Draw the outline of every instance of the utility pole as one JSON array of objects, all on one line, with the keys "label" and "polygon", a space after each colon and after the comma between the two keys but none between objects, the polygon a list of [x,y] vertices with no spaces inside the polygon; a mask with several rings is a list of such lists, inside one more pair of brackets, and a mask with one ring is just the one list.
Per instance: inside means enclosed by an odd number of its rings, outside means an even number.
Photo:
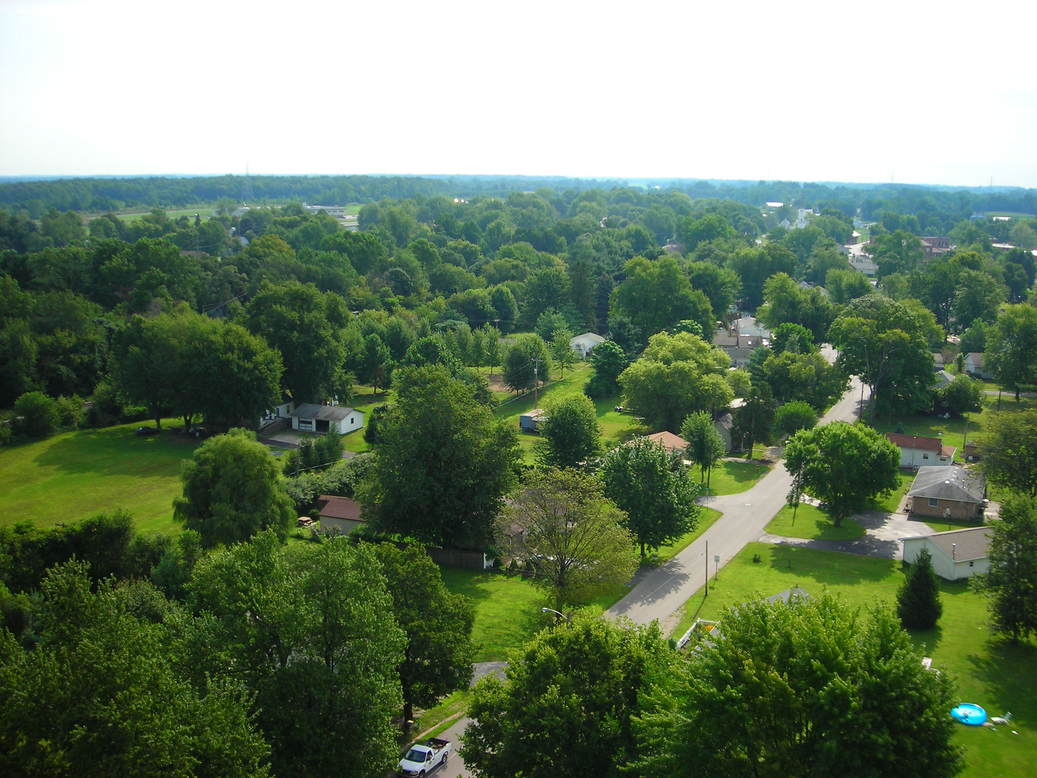
[{"label": "utility pole", "polygon": [[708,596],[708,563],[709,559],[708,548],[708,539],[705,542],[705,556],[704,554],[705,562],[705,596]]},{"label": "utility pole", "polygon": [[539,360],[538,356],[533,358],[534,380],[534,406],[536,406],[538,399],[538,380]]}]

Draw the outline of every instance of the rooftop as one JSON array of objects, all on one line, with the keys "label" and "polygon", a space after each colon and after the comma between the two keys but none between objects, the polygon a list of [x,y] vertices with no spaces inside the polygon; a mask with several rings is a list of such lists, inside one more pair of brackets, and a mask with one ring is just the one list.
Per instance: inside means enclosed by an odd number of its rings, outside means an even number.
[{"label": "rooftop", "polygon": [[319,513],[321,517],[359,521],[363,521],[361,505],[351,498],[331,495],[320,495],[317,504]]},{"label": "rooftop", "polygon": [[988,526],[977,527],[943,532],[917,538],[908,538],[904,540],[927,538],[932,544],[954,560],[960,562],[982,559],[988,556],[989,542],[994,530]]},{"label": "rooftop", "polygon": [[939,499],[979,504],[983,502],[986,493],[984,477],[977,470],[956,466],[921,466],[906,496]]},{"label": "rooftop", "polygon": [[671,452],[676,451],[682,452],[688,447],[688,442],[679,436],[667,431],[662,431],[646,436],[651,441],[661,444]]},{"label": "rooftop", "polygon": [[336,421],[341,421],[351,414],[355,412],[352,408],[330,405],[322,405],[305,403],[298,406],[290,415],[297,418]]}]

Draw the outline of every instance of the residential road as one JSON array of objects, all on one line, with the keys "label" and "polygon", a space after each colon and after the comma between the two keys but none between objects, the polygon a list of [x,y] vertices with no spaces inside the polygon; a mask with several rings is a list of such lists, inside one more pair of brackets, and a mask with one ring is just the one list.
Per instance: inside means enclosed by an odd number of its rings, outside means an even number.
[{"label": "residential road", "polygon": [[[716,573],[715,555],[719,555],[721,568],[748,543],[756,541],[764,534],[765,527],[785,503],[792,478],[780,462],[749,490],[737,494],[708,498],[701,503],[724,513],[711,527],[679,554],[660,567],[641,574],[630,592],[606,612],[611,618],[625,617],[639,624],[647,624],[656,619],[664,625],[703,584],[707,576]],[[858,416],[862,398],[867,399],[867,390],[863,390],[858,379],[854,376],[846,393],[823,417],[819,424],[840,420],[853,422]]]}]

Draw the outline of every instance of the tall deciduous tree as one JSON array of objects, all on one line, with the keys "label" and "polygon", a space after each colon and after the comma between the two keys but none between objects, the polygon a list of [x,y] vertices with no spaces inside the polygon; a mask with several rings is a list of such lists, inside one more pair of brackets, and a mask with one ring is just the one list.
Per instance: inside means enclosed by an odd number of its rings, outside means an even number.
[{"label": "tall deciduous tree", "polygon": [[1032,498],[1011,497],[1002,504],[1001,521],[994,522],[989,554],[990,568],[984,582],[987,589],[992,595],[991,612],[994,628],[1014,641],[1024,639],[1031,633],[1037,632],[1037,504]]},{"label": "tall deciduous tree", "polygon": [[643,333],[649,336],[667,329],[682,319],[690,319],[699,323],[705,333],[711,334],[715,326],[714,313],[706,295],[699,290],[693,289],[690,282],[672,257],[665,257],[653,261],[638,257],[629,261],[625,268],[627,278],[612,293],[612,306],[616,312],[625,316]]},{"label": "tall deciduous tree", "polygon": [[986,422],[984,431],[977,441],[983,454],[982,468],[991,482],[1037,498],[1037,410],[1031,409],[1023,411],[994,413]]},{"label": "tall deciduous tree", "polygon": [[0,628],[0,771],[7,775],[51,775],[108,776],[114,775],[227,776],[268,775],[268,746],[254,724],[249,700],[239,685],[214,678],[196,686],[180,673],[177,643],[164,624],[134,617],[110,582],[101,582],[95,592],[85,562],[74,561],[52,568],[42,584],[37,619],[40,640],[31,651],[24,650],[7,630]]},{"label": "tall deciduous tree", "polygon": [[582,778],[589,774],[614,778],[637,751],[631,721],[638,711],[640,695],[657,675],[664,673],[674,659],[655,624],[645,627],[619,626],[594,615],[579,613],[569,622],[559,622],[554,628],[540,632],[509,664],[504,683],[495,678],[484,679],[476,688],[469,713],[474,720],[466,731],[462,753],[467,769],[484,778],[519,775],[535,778]]},{"label": "tall deciduous tree", "polygon": [[689,479],[679,455],[673,456],[664,447],[645,437],[641,437],[614,449],[604,457],[599,473],[604,486],[604,493],[626,513],[626,526],[637,540],[642,558],[646,549],[654,549],[680,537],[694,528],[700,511],[695,501],[700,489]]},{"label": "tall deciduous tree", "polygon": [[370,478],[357,492],[366,514],[379,529],[406,534],[432,544],[470,548],[481,547],[490,540],[493,521],[513,483],[518,454],[516,430],[496,419],[490,409],[475,399],[470,388],[452,377],[444,366],[402,367],[394,375],[396,401],[379,426],[380,440]]},{"label": "tall deciduous tree", "polygon": [[708,487],[711,471],[724,455],[726,450],[723,440],[714,425],[712,417],[708,412],[696,412],[685,418],[681,427],[681,435],[688,443],[687,454],[700,468],[701,479],[705,481]]},{"label": "tall deciduous tree", "polygon": [[217,550],[198,561],[188,588],[191,607],[209,614],[187,641],[196,648],[192,666],[198,675],[225,673],[229,666],[255,696],[261,725],[271,745],[274,770],[279,775],[342,775],[360,778],[387,771],[398,756],[392,719],[403,706],[398,668],[404,657],[405,635],[393,619],[393,603],[374,552],[338,537],[319,544],[284,545],[269,531],[248,542]]},{"label": "tall deciduous tree", "polygon": [[912,565],[904,582],[897,595],[897,613],[902,625],[910,629],[930,629],[934,627],[942,614],[942,606],[939,595],[939,587],[928,550],[923,548]]},{"label": "tall deciduous tree", "polygon": [[585,393],[594,399],[614,396],[619,393],[620,389],[617,378],[628,364],[627,356],[620,345],[611,340],[606,340],[593,349],[590,356],[590,361],[594,374],[585,386]]},{"label": "tall deciduous tree", "polygon": [[294,515],[292,502],[285,491],[278,464],[266,447],[256,441],[254,433],[239,428],[229,433],[211,438],[199,447],[183,469],[183,496],[174,500],[174,517],[189,529],[199,532],[206,546],[244,541],[260,530],[270,529],[283,539]]},{"label": "tall deciduous tree", "polygon": [[862,506],[868,499],[896,488],[899,450],[881,434],[868,426],[843,422],[834,422],[823,426],[798,432],[789,439],[785,452],[786,466],[792,472],[801,472],[805,490],[826,504],[836,526],[840,526],[843,519]]},{"label": "tall deciduous tree", "polygon": [[506,351],[503,363],[503,374],[505,384],[514,391],[523,391],[531,389],[548,379],[551,363],[547,346],[539,335],[531,334],[521,336]]},{"label": "tall deciduous tree", "polygon": [[345,353],[342,332],[351,318],[343,300],[339,295],[320,292],[313,286],[292,282],[278,286],[266,285],[250,300],[245,310],[244,321],[247,328],[262,337],[282,354],[284,365],[283,384],[296,403],[312,402],[338,395],[344,376]]},{"label": "tall deciduous tree", "polygon": [[999,312],[994,327],[988,330],[985,358],[988,367],[1004,386],[1014,391],[1018,401],[1021,385],[1037,383],[1037,307],[1027,304],[1004,306]]},{"label": "tall deciduous tree", "polygon": [[446,589],[439,569],[423,548],[411,545],[401,548],[393,544],[384,543],[375,548],[393,603],[393,611],[396,621],[406,634],[407,641],[399,671],[404,705],[403,718],[405,723],[412,719],[414,706],[432,706],[444,695],[467,686],[472,674],[473,648],[471,640],[474,612],[471,602],[463,595],[453,594]]},{"label": "tall deciduous tree", "polygon": [[599,453],[601,445],[601,435],[593,402],[584,395],[576,395],[547,405],[547,418],[540,426],[541,441],[537,444],[537,457],[543,465],[565,468],[577,467]]},{"label": "tall deciduous tree", "polygon": [[556,605],[587,601],[599,593],[628,582],[637,565],[633,536],[624,526],[627,516],[611,501],[604,497],[600,481],[577,471],[551,469],[534,474],[524,487],[512,495],[498,523],[498,535],[512,556],[522,561],[532,573],[534,581],[553,591]]},{"label": "tall deciduous tree", "polygon": [[642,756],[634,765],[645,775],[692,775],[769,776],[850,774],[864,776],[954,776],[963,766],[962,754],[951,742],[954,723],[947,713],[953,703],[950,679],[922,667],[920,655],[888,609],[859,614],[826,595],[815,601],[795,597],[788,603],[747,602],[727,610],[722,617],[722,638],[700,645],[647,695],[638,722]]}]

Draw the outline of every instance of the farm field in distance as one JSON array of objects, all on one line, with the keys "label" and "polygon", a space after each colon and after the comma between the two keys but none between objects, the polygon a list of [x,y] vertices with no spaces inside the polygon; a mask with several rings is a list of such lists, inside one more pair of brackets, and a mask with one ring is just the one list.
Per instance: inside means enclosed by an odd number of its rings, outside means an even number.
[{"label": "farm field in distance", "polygon": [[169,532],[177,530],[172,518],[172,500],[181,493],[181,462],[191,456],[198,443],[174,431],[175,420],[167,420],[160,436],[138,436],[135,431],[141,422],[100,429],[87,429],[63,433],[44,440],[0,449],[0,493],[5,494],[5,507],[0,523],[7,525],[28,520],[39,527],[50,527],[121,508],[130,512],[139,530]]}]

